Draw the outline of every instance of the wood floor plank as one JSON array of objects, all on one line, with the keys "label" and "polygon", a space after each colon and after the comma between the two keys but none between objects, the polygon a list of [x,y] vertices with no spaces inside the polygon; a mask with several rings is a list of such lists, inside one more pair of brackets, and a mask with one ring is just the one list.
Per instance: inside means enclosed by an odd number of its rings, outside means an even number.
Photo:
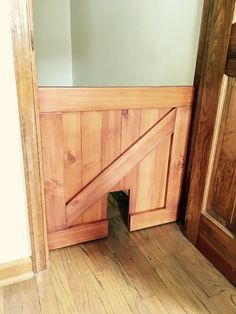
[{"label": "wood floor plank", "polygon": [[[177,314],[182,313],[236,314],[236,290],[185,238],[175,223],[129,233],[121,218],[120,213],[116,208],[109,208],[110,223],[109,238],[57,250],[50,252],[50,270],[37,274],[35,278],[0,289],[0,314],[39,314],[65,314],[115,313],[153,314],[170,313]],[[117,206],[117,202],[109,202],[110,206]]]},{"label": "wood floor plank", "polygon": [[[186,313],[180,303],[176,300],[174,296],[157,273],[153,272],[153,270],[151,266],[148,262],[146,258],[141,252],[135,245],[127,230],[125,228],[120,218],[113,218],[112,227],[110,231],[110,235],[107,242],[111,250],[118,258],[120,262],[135,286],[139,292],[143,297],[150,297],[156,294],[168,313],[176,313],[177,310],[179,314],[180,313]],[[171,299],[171,303],[166,301]]]},{"label": "wood floor plank", "polygon": [[4,289],[0,288],[0,314],[4,314],[4,301],[3,290]]},{"label": "wood floor plank", "polygon": [[36,275],[36,280],[38,292],[41,308],[41,313],[44,314],[50,313],[51,314],[55,314],[59,313],[59,308],[58,306],[56,293],[54,289],[53,288],[51,276],[51,272],[49,271],[45,271],[47,272],[42,272]]},{"label": "wood floor plank", "polygon": [[40,314],[41,310],[37,290],[36,283],[34,278],[30,279],[3,288],[4,302],[4,314]]}]

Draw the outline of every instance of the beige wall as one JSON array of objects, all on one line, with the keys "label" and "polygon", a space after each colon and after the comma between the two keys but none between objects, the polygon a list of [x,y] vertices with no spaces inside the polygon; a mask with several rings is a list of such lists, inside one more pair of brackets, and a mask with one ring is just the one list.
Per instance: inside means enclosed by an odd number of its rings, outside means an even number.
[{"label": "beige wall", "polygon": [[0,87],[1,103],[0,126],[0,143],[1,147],[0,160],[0,248],[0,264],[24,258],[30,255],[29,234],[28,229],[27,210],[25,184],[24,177],[22,155],[19,120],[14,71],[11,35],[10,31],[9,0],[0,0],[0,27],[1,31],[0,40]]},{"label": "beige wall", "polygon": [[74,85],[96,85],[142,85],[192,85],[193,81],[203,0],[114,0],[71,0],[73,74]]},{"label": "beige wall", "polygon": [[70,4],[70,0],[32,0],[33,6],[34,22],[36,45],[36,53],[38,84],[43,85],[65,86],[73,84],[72,79],[72,67],[71,34]]}]

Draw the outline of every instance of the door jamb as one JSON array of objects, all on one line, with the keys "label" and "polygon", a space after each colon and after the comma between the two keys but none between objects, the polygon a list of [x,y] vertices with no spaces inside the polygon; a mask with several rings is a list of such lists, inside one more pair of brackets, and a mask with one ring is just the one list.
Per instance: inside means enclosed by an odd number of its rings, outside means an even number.
[{"label": "door jamb", "polygon": [[35,62],[34,41],[34,35],[32,25],[32,4],[31,0],[11,0],[10,12],[11,16],[11,25],[13,45],[13,51],[15,67],[16,84],[19,110],[21,133],[26,184],[29,223],[31,246],[33,271],[36,273],[48,268],[48,251],[46,227],[45,210],[44,191],[42,169],[42,162],[41,143],[39,123],[39,111],[37,97],[37,87]]}]

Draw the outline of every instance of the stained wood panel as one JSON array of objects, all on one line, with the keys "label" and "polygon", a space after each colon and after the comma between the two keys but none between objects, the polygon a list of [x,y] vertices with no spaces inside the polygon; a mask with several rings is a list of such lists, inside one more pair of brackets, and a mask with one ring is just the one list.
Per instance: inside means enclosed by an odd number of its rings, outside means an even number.
[{"label": "stained wood panel", "polygon": [[[164,139],[162,143],[159,144],[157,148],[153,151],[145,158],[141,161],[138,167],[138,177],[137,184],[136,201],[135,208],[134,212],[144,211],[148,209],[154,209],[164,207],[164,198],[166,187],[166,178],[168,166],[169,148],[168,142],[169,144],[170,140],[168,139]],[[140,133],[142,134],[146,132],[151,126],[162,118],[170,109],[163,110],[157,109],[153,109],[149,110],[141,110],[140,129]]]},{"label": "stained wood panel", "polygon": [[142,87],[134,88],[136,87],[118,88],[80,88],[72,87],[74,88],[39,87],[38,93],[40,108],[40,112],[56,112],[81,111],[110,110],[144,109],[157,108],[183,107],[192,105],[194,89],[192,86],[183,86],[181,87]]},{"label": "stained wood panel", "polygon": [[[134,230],[176,220],[177,214],[177,204],[174,209],[168,208],[166,202],[169,188],[167,183],[175,180],[179,192],[183,169],[181,169],[178,174],[172,170],[171,156],[176,156],[173,163],[183,162],[179,153],[185,154],[184,149],[178,132],[188,133],[188,124],[186,112],[190,112],[190,107],[185,102],[183,106],[186,110],[180,108],[164,106],[146,109],[145,105],[141,109],[137,98],[137,109],[131,104],[127,104],[125,110],[122,106],[118,107],[115,99],[110,99],[107,103],[114,101],[114,110],[100,110],[100,102],[96,103],[92,88],[91,93],[91,102],[93,106],[98,105],[94,111],[81,109],[75,112],[69,105],[67,111],[64,109],[60,112],[41,113],[42,119],[41,129],[44,128],[43,147],[45,152],[44,157],[49,168],[45,168],[49,180],[53,180],[54,168],[59,170],[57,183],[63,187],[63,198],[59,199],[60,207],[58,207],[56,202],[50,201],[50,190],[47,202],[51,205],[47,208],[51,226],[48,230],[49,245],[51,249],[107,236],[107,196],[109,192],[116,190],[129,190],[129,229]],[[125,90],[124,95],[118,96],[121,102],[137,95],[143,95],[144,90],[136,91]],[[163,100],[167,98],[161,90],[143,98],[143,102],[155,101],[159,103],[160,99],[156,98],[161,91]],[[53,216],[59,208],[64,220],[62,227],[55,224]],[[77,107],[75,96],[79,97],[77,92],[71,90],[72,94],[68,98],[68,104],[72,98]],[[172,144],[172,137],[180,142],[180,148]],[[178,116],[183,113],[182,121]],[[62,97],[61,105],[66,99]],[[47,94],[52,102],[53,97]],[[47,124],[42,120],[46,117]],[[51,92],[55,93],[54,87]],[[86,106],[91,109],[87,102]],[[56,198],[60,194],[56,193]]]},{"label": "stained wood panel", "polygon": [[81,173],[82,161],[81,129],[80,112],[75,113],[67,112],[69,113],[63,113],[62,117],[63,121],[63,138],[64,156],[65,178],[65,200],[67,201],[76,194],[78,190],[82,189],[82,171]]},{"label": "stained wood panel", "polygon": [[56,158],[60,161],[64,161],[63,138],[63,133],[62,114],[53,114],[45,115],[44,113],[41,117],[41,131],[43,146],[44,183],[45,191],[46,211],[47,223],[47,227],[49,232],[59,230],[64,228],[66,223],[65,210],[65,203],[64,180],[64,163],[56,162]]},{"label": "stained wood panel", "polygon": [[143,135],[131,148],[127,150],[98,176],[84,189],[71,200],[66,206],[67,214],[66,213],[68,227],[72,225],[75,220],[92,204],[100,197],[106,193],[132,169],[145,157],[166,137],[173,133],[175,117],[175,110],[171,110],[165,118],[155,124],[151,130]]},{"label": "stained wood panel", "polygon": [[228,83],[228,90],[226,95],[220,128],[220,132],[217,147],[216,155],[213,169],[212,178],[208,199],[207,209],[216,214],[216,217],[222,218],[226,224],[232,224],[234,215],[236,203],[236,78],[231,78]]},{"label": "stained wood panel", "polygon": [[[82,149],[82,167],[81,171],[82,175],[82,188],[88,183],[98,174],[99,174],[102,168],[101,158],[102,140],[102,136],[101,132],[102,128],[102,111],[96,111],[94,112],[85,112],[81,113],[81,127]],[[100,220],[101,219],[103,209],[101,200],[98,200],[96,203],[92,204],[90,208],[87,209],[86,213],[83,214],[82,219],[84,223]]]}]

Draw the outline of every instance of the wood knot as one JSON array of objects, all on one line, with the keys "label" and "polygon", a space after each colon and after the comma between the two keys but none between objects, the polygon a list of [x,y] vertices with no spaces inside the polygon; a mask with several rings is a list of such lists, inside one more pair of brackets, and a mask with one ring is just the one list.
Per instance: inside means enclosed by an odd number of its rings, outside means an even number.
[{"label": "wood knot", "polygon": [[69,153],[67,155],[67,161],[72,164],[73,163],[76,161],[76,158],[73,154]]},{"label": "wood knot", "polygon": [[123,117],[124,115],[124,118],[127,118],[128,116],[128,110],[126,109],[127,110],[122,110],[121,112]]}]

